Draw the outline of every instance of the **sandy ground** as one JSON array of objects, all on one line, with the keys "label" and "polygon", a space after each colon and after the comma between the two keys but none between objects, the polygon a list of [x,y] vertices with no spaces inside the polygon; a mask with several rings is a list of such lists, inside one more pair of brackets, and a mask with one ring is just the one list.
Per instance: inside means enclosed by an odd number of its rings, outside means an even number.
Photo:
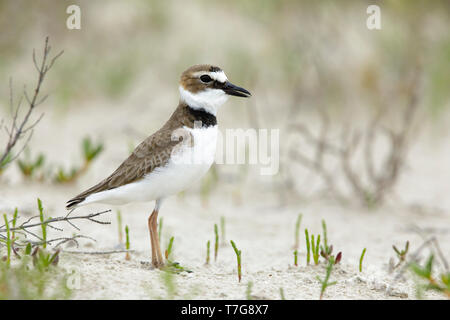
[{"label": "sandy ground", "polygon": [[[263,299],[280,299],[280,288],[283,288],[286,299],[318,299],[321,286],[315,276],[325,276],[325,264],[306,266],[304,228],[315,234],[321,233],[321,219],[327,220],[329,242],[343,254],[342,262],[333,270],[331,281],[338,281],[325,294],[324,299],[415,299],[415,282],[409,273],[399,281],[393,281],[394,274],[388,272],[388,260],[394,256],[392,245],[402,247],[408,239],[413,252],[424,240],[410,229],[416,224],[437,237],[446,257],[450,251],[450,202],[447,197],[449,189],[448,152],[444,147],[445,142],[430,144],[431,136],[426,136],[415,144],[411,154],[408,171],[401,180],[397,193],[403,195],[402,200],[373,211],[352,207],[341,207],[325,200],[293,201],[289,204],[280,204],[271,183],[260,183],[258,176],[250,172],[248,181],[237,186],[229,182],[219,182],[205,207],[198,194],[199,184],[194,185],[184,196],[174,196],[166,200],[159,215],[163,218],[162,245],[164,250],[170,237],[175,236],[173,259],[194,272],[175,275],[175,298],[210,299],[245,299],[248,281],[253,283],[252,296]],[[36,213],[36,196],[42,199],[48,215],[57,216],[65,214],[64,203],[73,195],[95,183],[113,170],[127,154],[127,144],[131,139],[125,133],[127,125],[115,125],[126,112],[117,108],[111,113],[112,121],[98,124],[96,120],[107,110],[107,106],[98,106],[87,118],[83,116],[83,109],[68,116],[55,115],[50,112],[36,132],[33,150],[45,152],[50,162],[67,165],[78,161],[78,140],[88,132],[95,136],[102,132],[106,150],[81,179],[70,185],[62,185],[25,181],[14,166],[1,179],[0,211],[8,212],[18,205],[22,216]],[[130,261],[125,261],[125,254],[95,255],[62,253],[60,266],[77,270],[81,280],[79,289],[74,290],[74,299],[152,299],[168,297],[161,270],[150,269],[140,262],[150,260],[150,244],[146,220],[153,207],[153,202],[112,208],[113,212],[103,219],[113,222],[110,226],[84,222],[79,224],[82,234],[95,238],[97,242],[83,241],[80,248],[66,248],[70,250],[111,250],[118,245],[116,210],[121,209],[124,223],[130,227],[131,246],[134,252]],[[226,217],[226,243],[220,246],[217,260],[205,267],[206,241],[214,239],[213,226],[220,223],[221,216]],[[304,214],[300,233],[299,267],[293,266],[294,227],[297,216],[300,212]],[[243,282],[238,283],[236,271],[236,258],[228,240],[234,240],[242,253]],[[154,131],[161,119],[153,119],[155,124],[149,124],[136,116],[138,131]],[[111,208],[102,204],[77,209],[74,214],[83,214]],[[358,271],[359,257],[363,248],[367,248],[362,273]],[[65,235],[76,231],[66,224]],[[241,203],[236,201],[236,189],[240,190]],[[438,294],[428,293],[427,298],[441,298]],[[416,209],[411,209],[410,204],[416,204]]]}]

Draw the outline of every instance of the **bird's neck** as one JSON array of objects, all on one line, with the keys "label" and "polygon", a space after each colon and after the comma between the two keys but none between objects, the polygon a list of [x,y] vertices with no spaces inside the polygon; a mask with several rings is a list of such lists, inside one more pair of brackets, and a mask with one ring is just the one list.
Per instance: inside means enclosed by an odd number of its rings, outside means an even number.
[{"label": "bird's neck", "polygon": [[195,110],[202,110],[215,116],[216,116],[218,111],[219,107],[227,101],[228,97],[225,93],[220,90],[215,90],[209,89],[193,93],[185,89],[180,85],[179,89],[180,93],[180,102],[187,104],[191,108]]},{"label": "bird's neck", "polygon": [[166,129],[173,130],[177,129],[181,127],[196,128],[205,128],[217,125],[217,121],[216,116],[205,110],[197,108],[193,108],[185,102],[180,102],[177,108],[173,113],[168,121],[166,122],[165,127]]},{"label": "bird's neck", "polygon": [[197,109],[193,108],[188,105],[186,107],[189,114],[192,119],[193,119],[194,123],[194,128],[199,127],[203,128],[217,125],[217,120],[216,116],[203,109]]}]

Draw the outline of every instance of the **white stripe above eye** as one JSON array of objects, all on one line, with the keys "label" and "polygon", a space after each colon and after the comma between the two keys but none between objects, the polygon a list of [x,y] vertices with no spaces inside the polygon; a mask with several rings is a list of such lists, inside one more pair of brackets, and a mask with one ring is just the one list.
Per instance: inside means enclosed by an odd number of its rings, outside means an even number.
[{"label": "white stripe above eye", "polygon": [[194,76],[199,77],[202,75],[209,75],[212,79],[222,83],[226,82],[228,80],[227,77],[223,71],[221,70],[222,71],[212,72],[207,72],[201,71],[203,72],[197,72],[193,74]]}]

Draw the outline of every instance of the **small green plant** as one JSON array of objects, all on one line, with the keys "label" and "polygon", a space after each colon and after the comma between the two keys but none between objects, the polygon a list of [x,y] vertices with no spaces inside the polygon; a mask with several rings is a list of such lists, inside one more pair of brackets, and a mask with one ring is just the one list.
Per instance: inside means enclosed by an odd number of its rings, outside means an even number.
[{"label": "small green plant", "polygon": [[323,238],[324,245],[322,247],[321,245],[321,250],[324,254],[324,256],[328,256],[331,255],[332,250],[332,246],[329,247],[328,245],[327,228],[325,220],[322,220]]},{"label": "small green plant", "polygon": [[38,269],[41,271],[48,271],[48,269],[51,265],[55,266],[58,264],[59,260],[59,255],[60,251],[58,250],[57,250],[53,253],[48,252],[45,250],[43,250],[38,247],[36,247],[34,251],[33,251],[31,255],[33,259],[33,265]]},{"label": "small green plant", "polygon": [[322,300],[324,294],[326,289],[330,286],[334,285],[338,282],[334,281],[335,282],[329,282],[329,280],[334,264],[335,264],[334,257],[330,257],[327,267],[326,272],[325,278],[322,280],[318,275],[317,278],[320,283],[321,283],[320,300]]},{"label": "small green plant", "polygon": [[366,248],[365,247],[362,251],[359,262],[359,272],[362,272],[362,267],[364,256],[366,252]]},{"label": "small green plant", "polygon": [[226,242],[225,223],[225,217],[221,216],[220,221],[221,237],[221,241],[223,246]]},{"label": "small green plant", "polygon": [[165,257],[168,261],[170,256],[171,256],[172,250],[173,245],[174,237],[171,237],[169,241],[169,243],[167,249],[165,251]]},{"label": "small green plant", "polygon": [[175,273],[179,273],[184,272],[191,273],[192,271],[182,266],[177,262],[171,260],[172,258],[173,249],[174,237],[172,236],[169,241],[167,248],[164,253],[167,263],[164,267],[163,270],[167,272]]},{"label": "small green plant", "polygon": [[57,267],[58,262],[59,252],[49,253],[36,246],[33,251],[30,242],[25,248],[23,253],[15,253],[19,260],[13,266],[9,267],[5,262],[0,260],[0,300],[6,300],[17,299],[21,300],[28,299],[66,299],[70,297],[71,291],[67,286],[69,274]]},{"label": "small green plant", "polygon": [[13,158],[11,150],[1,162],[0,160],[0,176],[3,173],[7,166],[12,160]]},{"label": "small green plant", "polygon": [[326,223],[324,219],[322,219],[323,238],[324,244],[324,248],[327,249],[328,247],[327,229]]},{"label": "small green plant", "polygon": [[175,296],[176,292],[176,285],[174,273],[169,269],[163,269],[163,273],[162,271],[161,274],[162,281],[166,289],[166,299],[171,300],[173,300]]},{"label": "small green plant", "polygon": [[336,264],[340,262],[342,257],[342,252],[338,252],[338,253],[335,258],[332,254],[333,250],[333,245],[328,245],[328,239],[327,226],[325,220],[322,220],[323,238],[323,246],[320,246],[320,255],[327,261],[329,261],[332,256],[334,258],[334,263]]},{"label": "small green plant", "polygon": [[295,236],[294,249],[298,249],[299,245],[299,232],[302,219],[302,214],[300,213],[297,218],[295,226]]},{"label": "small green plant", "polygon": [[88,169],[94,159],[100,154],[103,149],[103,144],[101,143],[94,144],[90,138],[91,137],[87,137],[83,139],[81,144],[82,148],[83,163],[80,168],[76,167],[71,168],[67,173],[63,168],[59,168],[55,177],[54,180],[59,183],[67,183],[72,182],[81,175],[85,173]]},{"label": "small green plant", "polygon": [[414,274],[415,274],[421,279],[425,281],[425,284],[419,284],[417,287],[417,294],[418,298],[422,298],[422,291],[434,290],[442,293],[450,299],[450,272],[446,272],[441,274],[437,280],[433,276],[433,268],[434,256],[430,255],[426,262],[424,266],[421,266],[415,262],[411,263],[410,268]]},{"label": "small green plant", "polygon": [[320,254],[326,261],[329,261],[330,257],[333,257],[336,264],[340,262],[342,257],[342,252],[338,252],[338,253],[334,259],[334,255],[332,255],[333,250],[333,246],[331,245],[330,245],[327,250],[327,252],[323,251],[326,250],[321,245],[321,249]]},{"label": "small green plant", "polygon": [[293,254],[294,254],[294,265],[297,266],[298,266],[298,252],[296,249]]},{"label": "small green plant", "polygon": [[119,244],[122,244],[123,238],[122,220],[121,211],[119,210],[117,210],[117,214],[116,214],[118,226],[118,234]]},{"label": "small green plant", "polygon": [[253,286],[253,282],[251,281],[250,280],[247,284],[246,293],[246,299],[249,300],[253,300],[252,291]]},{"label": "small green plant", "polygon": [[129,228],[127,224],[125,227],[126,243],[126,250],[127,250],[125,259],[128,260],[132,259],[131,258],[130,255],[128,251],[130,250],[130,246],[129,233]]},{"label": "small green plant", "polygon": [[320,235],[317,236],[317,242],[313,241],[315,240],[314,235],[311,235],[311,247],[313,258],[315,265],[318,265],[319,261],[320,253],[319,254],[320,248]]},{"label": "small green plant", "polygon": [[11,252],[12,244],[10,231],[9,222],[6,214],[4,214],[4,220],[7,232],[6,241],[5,239],[7,249],[6,264],[7,268],[11,267],[10,266],[11,260]]},{"label": "small green plant", "polygon": [[86,167],[92,160],[93,160],[98,156],[103,149],[103,144],[101,143],[94,144],[90,138],[91,137],[85,137],[82,142],[82,147],[85,164]]},{"label": "small green plant", "polygon": [[400,261],[404,261],[408,252],[409,248],[409,241],[407,241],[405,245],[405,249],[401,250],[398,250],[395,245],[393,245],[393,249],[396,253]]},{"label": "small green plant", "polygon": [[214,224],[215,241],[214,248],[214,258],[215,262],[217,260],[219,244],[219,239],[218,228],[217,224]]},{"label": "small green plant", "polygon": [[207,249],[206,260],[205,264],[208,265],[210,261],[210,240],[208,240],[207,243]]},{"label": "small green plant", "polygon": [[403,250],[399,250],[395,245],[392,246],[397,256],[398,260],[397,264],[394,264],[393,260],[390,260],[390,264],[391,270],[395,269],[401,265],[405,260],[409,249],[409,241],[407,241]]},{"label": "small green plant", "polygon": [[[17,221],[18,215],[18,208],[16,207],[13,215],[12,226],[13,229],[15,229]],[[11,238],[13,243],[16,237],[15,234],[15,231],[12,231],[12,236]]]},{"label": "small green plant", "polygon": [[46,248],[47,244],[47,224],[43,222],[45,222],[43,210],[42,202],[38,197],[37,201],[38,205],[39,214],[41,225],[42,234],[43,244],[42,244],[44,249]]},{"label": "small green plant", "polygon": [[281,286],[279,289],[280,295],[280,299],[282,300],[286,300],[284,292],[284,290]]},{"label": "small green plant", "polygon": [[161,240],[162,231],[163,223],[163,217],[160,217],[158,227],[158,238],[160,242]]},{"label": "small green plant", "polygon": [[233,248],[237,258],[237,265],[238,279],[240,283],[241,281],[241,276],[242,278],[241,269],[241,250],[238,250],[233,240],[230,241],[230,242]]},{"label": "small green plant", "polygon": [[71,168],[67,173],[61,166],[57,171],[57,172],[54,178],[55,182],[62,183],[66,183],[71,182],[77,178],[79,170],[78,168]]},{"label": "small green plant", "polygon": [[31,159],[30,153],[28,148],[27,147],[24,151],[24,159],[18,159],[17,162],[19,168],[23,176],[27,178],[31,178],[38,170],[39,169],[43,167],[45,160],[45,156],[41,153],[39,154],[35,160]]},{"label": "small green plant", "polygon": [[307,252],[307,265],[309,265],[310,261],[310,243],[309,234],[307,229],[305,229],[306,246]]}]

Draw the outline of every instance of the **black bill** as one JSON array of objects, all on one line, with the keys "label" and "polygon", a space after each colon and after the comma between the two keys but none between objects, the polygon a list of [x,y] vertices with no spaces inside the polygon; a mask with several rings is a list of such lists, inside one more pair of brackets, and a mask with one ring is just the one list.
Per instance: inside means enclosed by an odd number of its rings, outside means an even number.
[{"label": "black bill", "polygon": [[227,81],[223,84],[222,89],[226,94],[241,97],[250,97],[251,95],[251,93],[247,90],[241,87],[239,87]]}]

